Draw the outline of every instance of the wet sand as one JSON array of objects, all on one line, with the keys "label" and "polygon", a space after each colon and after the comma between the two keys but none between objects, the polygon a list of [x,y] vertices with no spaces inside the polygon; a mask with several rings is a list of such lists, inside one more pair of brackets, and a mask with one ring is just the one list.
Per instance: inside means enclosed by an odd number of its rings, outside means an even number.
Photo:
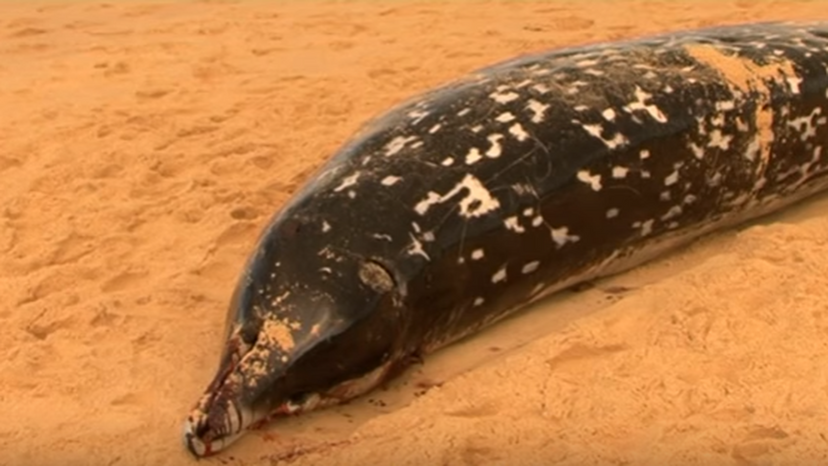
[{"label": "wet sand", "polygon": [[[182,420],[213,375],[219,353],[226,306],[236,279],[259,231],[302,181],[366,120],[403,99],[488,64],[518,55],[550,48],[686,28],[764,20],[828,18],[824,1],[368,2],[0,2],[0,343],[0,466],[195,465],[180,443]],[[275,424],[247,436],[222,455],[199,464],[239,465],[489,464],[564,465],[825,465],[828,455],[828,198],[823,197],[744,229],[716,235],[667,258],[601,283],[597,289],[558,295],[493,328],[432,356],[390,386],[349,405]],[[609,295],[601,289],[622,286],[633,290]]]}]

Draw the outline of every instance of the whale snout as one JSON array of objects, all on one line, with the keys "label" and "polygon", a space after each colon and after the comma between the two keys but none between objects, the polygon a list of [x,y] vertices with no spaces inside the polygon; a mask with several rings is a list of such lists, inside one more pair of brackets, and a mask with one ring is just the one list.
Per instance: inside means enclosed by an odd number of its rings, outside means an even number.
[{"label": "whale snout", "polygon": [[257,421],[254,417],[252,410],[242,405],[234,398],[218,397],[206,405],[199,404],[188,416],[183,425],[183,439],[185,447],[197,458],[207,457],[220,451],[233,442],[242,434],[247,427]]}]

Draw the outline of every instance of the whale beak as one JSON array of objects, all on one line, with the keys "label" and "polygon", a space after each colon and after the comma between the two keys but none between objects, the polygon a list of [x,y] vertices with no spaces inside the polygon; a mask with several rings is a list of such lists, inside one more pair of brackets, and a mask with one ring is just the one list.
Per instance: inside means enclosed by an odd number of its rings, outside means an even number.
[{"label": "whale beak", "polygon": [[234,370],[233,357],[231,357],[227,366],[220,372],[207,390],[198,401],[185,420],[183,428],[183,438],[186,448],[197,458],[206,457],[220,451],[239,437],[247,426],[254,422],[254,412],[246,403],[241,402],[242,398],[238,396],[240,387],[238,374]]},{"label": "whale beak", "polygon": [[232,331],[228,338],[220,367],[214,378],[185,420],[183,428],[183,440],[186,448],[197,458],[207,457],[222,450],[242,435],[247,427],[259,420],[251,404],[244,395],[245,390],[242,373],[238,370],[244,363],[244,359],[253,347],[253,342],[246,342],[242,335],[242,328],[237,326]]},{"label": "whale beak", "polygon": [[221,389],[216,393],[206,393],[187,417],[184,423],[183,439],[186,448],[195,458],[205,458],[222,451],[244,434],[246,430],[257,427],[272,417],[291,415],[315,409],[323,403],[320,394],[308,394],[286,401],[270,412],[255,409],[242,401],[244,397],[232,395],[232,389]]},{"label": "whale beak", "polygon": [[[318,394],[305,393],[293,395],[284,392],[284,377],[291,365],[291,358],[296,355],[285,348],[287,344],[282,344],[266,336],[273,333],[273,322],[253,323],[249,329],[237,325],[230,334],[222,361],[215,377],[188,415],[183,425],[183,440],[186,448],[197,458],[203,458],[219,452],[234,442],[247,430],[263,424],[272,417],[293,414],[315,408],[319,400]],[[255,339],[246,339],[242,336],[251,329],[260,331]]]},{"label": "whale beak", "polygon": [[224,449],[244,433],[244,424],[250,425],[253,414],[252,410],[240,406],[233,400],[226,399],[220,403],[213,403],[206,412],[200,407],[195,408],[188,416],[184,424],[183,439],[186,447],[195,458],[202,458],[210,456]]}]

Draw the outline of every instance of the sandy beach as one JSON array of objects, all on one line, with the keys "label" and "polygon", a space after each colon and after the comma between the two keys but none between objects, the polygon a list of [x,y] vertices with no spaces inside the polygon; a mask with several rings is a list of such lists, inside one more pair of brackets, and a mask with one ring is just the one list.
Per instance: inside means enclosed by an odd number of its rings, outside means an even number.
[{"label": "sandy beach", "polygon": [[[0,466],[176,466],[196,464],[181,445],[182,422],[216,369],[229,297],[259,231],[302,182],[367,120],[404,99],[486,65],[518,55],[571,45],[698,27],[767,20],[828,19],[828,1],[423,1],[180,1],[0,1],[0,375]],[[427,359],[387,387],[350,404],[252,431],[225,453],[197,464],[248,466],[368,465],[828,465],[828,195],[744,228],[711,236],[688,248],[579,293],[565,292]],[[607,287],[626,287],[632,291],[608,296]]]}]

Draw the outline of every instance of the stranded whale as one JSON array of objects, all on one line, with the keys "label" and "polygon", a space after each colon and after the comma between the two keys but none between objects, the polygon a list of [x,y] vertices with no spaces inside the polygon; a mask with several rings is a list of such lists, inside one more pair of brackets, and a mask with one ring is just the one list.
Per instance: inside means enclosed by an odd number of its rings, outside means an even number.
[{"label": "stranded whale", "polygon": [[828,188],[828,23],[765,23],[680,32],[633,40],[562,49],[500,63],[408,101],[368,124],[349,142],[281,209],[264,231],[243,272],[230,305],[225,346],[217,374],[185,422],[186,448],[199,457],[219,452],[250,427],[280,414],[296,413],[345,401],[368,391],[419,356],[479,330],[543,296],[577,283],[625,270],[709,232],[772,212]]}]

